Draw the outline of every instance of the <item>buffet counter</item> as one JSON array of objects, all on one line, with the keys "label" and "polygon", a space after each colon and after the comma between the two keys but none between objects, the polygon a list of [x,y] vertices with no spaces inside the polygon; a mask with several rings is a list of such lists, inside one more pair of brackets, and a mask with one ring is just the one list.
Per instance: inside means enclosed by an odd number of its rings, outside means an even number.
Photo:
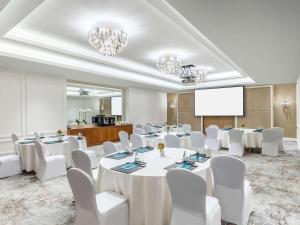
[{"label": "buffet counter", "polygon": [[67,134],[70,135],[78,135],[80,132],[86,139],[88,148],[90,146],[100,145],[106,141],[110,141],[115,142],[119,141],[119,137],[118,134],[120,130],[126,131],[129,135],[132,134],[133,126],[132,124],[127,124],[125,125],[105,126],[90,125],[80,126],[72,126],[71,129],[68,129]]}]

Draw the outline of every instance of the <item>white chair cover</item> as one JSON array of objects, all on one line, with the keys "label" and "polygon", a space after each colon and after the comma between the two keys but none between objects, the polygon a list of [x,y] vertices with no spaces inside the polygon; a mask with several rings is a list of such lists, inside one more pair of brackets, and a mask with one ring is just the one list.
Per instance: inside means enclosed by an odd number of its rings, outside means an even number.
[{"label": "white chair cover", "polygon": [[143,129],[143,125],[142,124],[138,124],[134,127],[137,128]]},{"label": "white chair cover", "polygon": [[81,170],[77,168],[73,168],[68,171],[67,177],[73,193],[77,210],[77,216],[74,225],[128,225],[128,207],[126,198],[118,194],[111,192],[105,192],[98,194],[96,194],[94,183],[92,179],[88,174]]},{"label": "white chair cover", "polygon": [[222,220],[239,225],[246,225],[248,221],[252,208],[252,190],[249,182],[244,180],[245,172],[245,167],[244,163],[240,160],[234,157],[230,156],[216,156],[211,159],[211,167],[213,175],[214,183],[214,190],[213,194],[219,201],[221,208],[222,216]]},{"label": "white chair cover", "polygon": [[115,144],[109,141],[107,141],[103,143],[103,148],[105,155],[107,155],[117,152],[118,150]]},{"label": "white chair cover", "polygon": [[263,137],[262,144],[262,154],[265,155],[274,156],[278,156],[279,145],[278,143],[280,138],[278,130],[272,128],[270,129],[264,129],[262,133]]},{"label": "white chair cover", "polygon": [[[169,188],[171,193],[172,201],[172,212],[171,225],[181,225],[185,224],[192,225],[221,225],[221,214],[220,207],[217,200],[213,198],[206,196],[206,183],[204,179],[200,176],[193,173],[189,171],[180,169],[173,169],[168,171],[166,177]],[[218,204],[214,204],[214,209],[207,213],[207,197]]]},{"label": "white chair cover", "polygon": [[136,134],[131,134],[130,136],[130,140],[132,144],[132,148],[134,149],[136,148],[143,147],[143,141],[142,137]]},{"label": "white chair cover", "polygon": [[145,133],[148,133],[155,132],[155,129],[150,125],[145,125],[144,127]]},{"label": "white chair cover", "polygon": [[190,134],[192,129],[190,124],[183,124],[182,129],[183,133],[185,133]]},{"label": "white chair cover", "polygon": [[129,136],[127,132],[125,131],[119,131],[119,133],[118,133],[121,145],[121,146],[124,150],[129,144]]},{"label": "white chair cover", "polygon": [[0,178],[7,177],[20,174],[22,173],[20,156],[16,153],[18,152],[16,148],[15,142],[18,141],[18,137],[14,134],[12,134],[12,140],[14,144],[14,154],[4,154],[0,155]]},{"label": "white chair cover", "polygon": [[218,141],[218,129],[213,127],[207,127],[206,130],[206,135],[207,133],[206,140],[206,144],[210,149],[211,150],[216,151],[220,150],[220,146],[221,144],[219,139]]},{"label": "white chair cover", "polygon": [[209,127],[215,128],[219,129],[219,126],[214,124],[210,124],[212,125],[209,125]]},{"label": "white chair cover", "polygon": [[192,149],[196,150],[199,149],[204,149],[205,147],[205,138],[204,134],[200,132],[194,132],[196,131],[192,132],[191,131],[190,139],[191,137],[191,141]]},{"label": "white chair cover", "polygon": [[278,132],[278,150],[280,151],[284,151],[283,143],[284,133],[284,129],[280,127],[274,127],[270,129],[277,131],[275,132]]},{"label": "white chair cover", "polygon": [[69,136],[68,138],[69,146],[70,144],[71,151],[78,149],[82,150],[86,150],[85,149],[81,149],[80,146],[79,141],[76,137],[72,136]]},{"label": "white chair cover", "polygon": [[62,176],[66,174],[66,165],[65,156],[61,155],[45,156],[44,145],[40,141],[36,140],[34,140],[34,144],[37,152],[37,155],[39,159],[39,164],[38,166],[36,175],[42,182],[56,177]]},{"label": "white chair cover", "polygon": [[133,133],[141,135],[145,133],[144,129],[140,128],[134,128],[133,131]]},{"label": "white chair cover", "polygon": [[40,134],[39,133],[35,131],[36,132],[33,132],[35,138],[39,138],[40,136]]},{"label": "white chair cover", "polygon": [[93,178],[92,172],[91,161],[89,157],[84,151],[80,150],[73,150],[72,153],[72,157],[74,164],[75,168],[78,168],[82,170],[88,174]]},{"label": "white chair cover", "polygon": [[229,149],[228,154],[230,155],[239,156],[243,156],[244,154],[243,136],[243,131],[238,129],[232,129],[228,131],[229,139]]},{"label": "white chair cover", "polygon": [[178,137],[174,135],[168,134],[167,136],[166,134],[164,138],[165,140],[166,147],[171,148],[180,148],[180,142],[179,137]]}]

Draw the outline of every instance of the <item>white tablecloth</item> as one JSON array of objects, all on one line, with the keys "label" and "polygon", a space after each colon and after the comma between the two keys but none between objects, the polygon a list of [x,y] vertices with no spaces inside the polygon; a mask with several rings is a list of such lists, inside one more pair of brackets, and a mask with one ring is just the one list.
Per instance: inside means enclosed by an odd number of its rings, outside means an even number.
[{"label": "white tablecloth", "polygon": [[[26,170],[27,172],[32,171],[37,171],[37,170],[39,163],[38,158],[35,147],[33,143],[26,144],[22,144],[18,142],[16,142],[17,149],[20,155],[22,167],[22,170]],[[46,155],[64,155],[66,159],[66,166],[67,168],[71,166],[72,160],[71,149],[66,137],[64,137],[65,142],[61,143],[49,144],[45,144],[45,151]],[[56,140],[56,138],[46,138],[41,140],[43,142]],[[80,140],[80,145],[84,145],[84,143],[85,139],[81,141]],[[25,140],[21,140],[21,142],[23,141]]]},{"label": "white tablecloth", "polygon": [[[162,132],[160,133],[156,133],[160,136],[158,137],[147,137],[147,135],[140,135],[143,139],[144,145],[155,147],[157,147],[158,143],[165,143],[164,138],[166,134],[167,136],[167,132]],[[179,137],[180,143],[180,147],[183,148],[187,149],[191,149],[191,145],[190,136]],[[169,134],[176,135],[177,135],[177,132],[169,132]]]},{"label": "white tablecloth", "polygon": [[[111,170],[114,167],[134,160],[133,156],[121,160],[117,160],[106,158],[102,158],[100,162],[97,184],[97,192],[108,191],[113,191],[121,194],[127,197],[129,201],[130,213],[130,225],[166,225],[170,224],[171,206],[170,195],[167,183],[165,177],[167,171],[164,168],[182,159],[183,152],[194,153],[185,149],[180,149],[170,148],[165,150],[165,157],[161,157],[157,150],[150,151],[140,155],[147,163],[147,167],[129,174],[122,173]],[[212,188],[210,170],[210,160],[203,163],[199,163],[197,168],[193,172],[198,174],[207,180],[208,193],[211,193]]]},{"label": "white tablecloth", "polygon": [[[246,148],[261,148],[262,144],[262,133],[260,132],[255,132],[255,129],[242,129],[243,131],[243,143]],[[223,148],[228,148],[229,146],[229,137],[228,130],[221,130],[220,128],[219,133],[219,139],[221,140],[221,144]]]}]

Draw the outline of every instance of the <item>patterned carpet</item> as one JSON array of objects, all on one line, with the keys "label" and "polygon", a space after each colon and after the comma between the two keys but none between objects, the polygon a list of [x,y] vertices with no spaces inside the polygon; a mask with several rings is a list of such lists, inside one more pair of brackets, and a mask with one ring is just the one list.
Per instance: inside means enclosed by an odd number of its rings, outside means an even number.
[{"label": "patterned carpet", "polygon": [[[248,225],[300,225],[300,157],[298,151],[292,151],[295,147],[295,143],[286,143],[284,148],[290,150],[277,157],[269,157],[258,154],[248,154],[242,159],[245,161],[247,170],[247,178],[250,182],[253,189],[254,207],[254,211],[251,216]],[[0,225],[69,225],[73,224],[76,212],[74,204],[72,202],[73,198],[66,177],[58,178],[41,184],[32,173],[8,178],[0,179]],[[97,172],[95,169],[94,173],[96,176]]]}]

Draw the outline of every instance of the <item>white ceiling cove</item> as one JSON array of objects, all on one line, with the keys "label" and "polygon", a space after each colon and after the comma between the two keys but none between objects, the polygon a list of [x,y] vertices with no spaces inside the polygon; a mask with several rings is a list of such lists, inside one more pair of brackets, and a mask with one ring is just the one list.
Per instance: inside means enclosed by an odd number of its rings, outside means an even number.
[{"label": "white ceiling cove", "polygon": [[[122,0],[24,0],[0,1],[0,68],[15,69],[18,63],[17,69],[36,72],[61,75],[73,80],[99,83],[119,87],[126,87],[131,86],[170,91],[212,87],[250,84],[261,80],[257,78],[251,67],[257,60],[248,64],[242,60],[249,59],[240,55],[247,55],[245,51],[239,55],[231,54],[236,48],[231,51],[219,42],[224,38],[224,43],[229,39],[224,27],[229,24],[223,24],[219,27],[214,27],[209,30],[210,23],[215,21],[218,16],[213,13],[209,16],[203,17],[204,13],[199,13],[198,8],[204,11],[207,4],[199,4],[203,1]],[[103,56],[90,47],[87,40],[87,32],[96,26],[113,26],[121,28],[128,33],[128,45],[117,57],[111,57]],[[192,86],[182,85],[178,77],[164,74],[156,68],[156,60],[161,56],[169,55],[171,54],[181,58],[184,64],[192,64],[210,69],[206,82]],[[213,28],[221,31],[211,34]],[[207,6],[210,11],[214,9]],[[207,24],[203,29],[203,23]],[[241,43],[235,41],[236,45]],[[271,79],[268,83],[272,83]]]}]

